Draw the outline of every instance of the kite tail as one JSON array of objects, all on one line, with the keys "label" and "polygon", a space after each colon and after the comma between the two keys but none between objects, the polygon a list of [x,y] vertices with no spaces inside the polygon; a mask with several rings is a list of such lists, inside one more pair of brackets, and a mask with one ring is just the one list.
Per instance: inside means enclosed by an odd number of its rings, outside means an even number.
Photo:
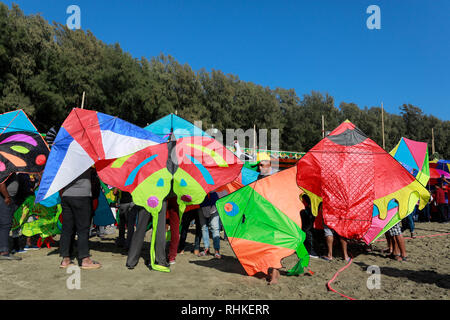
[{"label": "kite tail", "polygon": [[170,272],[170,268],[164,266],[158,265],[155,262],[155,250],[156,234],[158,222],[158,217],[159,213],[155,213],[157,214],[152,214],[153,218],[152,240],[151,243],[150,260],[152,269],[157,271],[164,272]]},{"label": "kite tail", "polygon": [[290,276],[296,276],[304,273],[304,268],[306,268],[309,264],[309,258],[310,260],[309,254],[305,247],[303,243],[302,244],[301,242],[296,251],[298,258],[299,256],[299,260],[298,262],[292,269],[288,270],[287,275]]}]

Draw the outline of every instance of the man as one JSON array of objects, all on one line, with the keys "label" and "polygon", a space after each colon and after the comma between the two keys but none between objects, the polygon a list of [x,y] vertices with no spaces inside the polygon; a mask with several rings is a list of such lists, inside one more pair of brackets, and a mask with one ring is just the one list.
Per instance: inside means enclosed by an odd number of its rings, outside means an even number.
[{"label": "man", "polygon": [[436,197],[435,197],[439,212],[439,223],[443,223],[447,221],[447,203],[445,197],[445,195],[444,184],[442,180],[440,184],[436,186]]},{"label": "man", "polygon": [[341,246],[344,260],[349,263],[350,259],[347,249],[347,239],[344,238],[338,235],[337,234],[334,230],[325,225],[325,222],[324,224],[324,233],[326,241],[327,249],[327,254],[326,256],[322,256],[321,258],[327,261],[329,261],[333,260],[333,251],[334,235],[336,235],[339,239]]},{"label": "man", "polygon": [[213,245],[215,252],[214,254],[216,259],[221,259],[220,248],[220,219],[215,203],[219,198],[219,194],[216,192],[211,192],[206,196],[204,202],[200,205],[201,211],[199,217],[202,233],[202,237],[205,249],[200,254],[200,256],[205,256],[210,253],[209,248],[210,244],[209,237],[210,230],[213,238]]},{"label": "man", "polygon": [[392,245],[392,252],[394,259],[401,262],[402,261],[407,261],[407,256],[405,242],[402,233],[400,225],[400,222],[399,222],[391,228],[388,232],[391,239]]},{"label": "man", "polygon": [[301,197],[302,204],[306,207],[300,213],[302,224],[302,229],[305,233],[306,236],[305,241],[305,246],[311,258],[319,258],[315,250],[313,234],[313,229],[315,218],[311,210],[311,202],[309,197],[305,193]]},{"label": "man", "polygon": [[13,215],[17,207],[17,198],[19,190],[19,182],[17,178],[15,172],[9,176],[7,180],[0,184],[0,253],[0,260],[21,260],[21,258],[9,253],[9,233],[12,225],[12,221]]},{"label": "man", "polygon": [[[258,180],[262,179],[271,175],[275,173],[275,171],[272,167],[271,159],[269,154],[265,153],[258,153],[257,157],[257,161],[258,171],[260,173],[258,177]],[[268,270],[269,276],[269,284],[277,284],[280,276],[280,274],[279,270],[275,268],[270,268],[272,269]]]},{"label": "man", "polygon": [[[129,248],[134,231],[134,226],[136,218],[136,210],[132,210],[135,205],[133,201],[132,196],[129,192],[121,191],[115,187],[114,194],[119,196],[119,234],[116,244],[120,247],[125,247],[126,251]],[[127,230],[127,236],[125,240],[125,227]]]},{"label": "man", "polygon": [[81,269],[97,269],[101,267],[101,264],[90,259],[89,246],[89,232],[92,216],[92,180],[98,179],[93,168],[89,168],[69,185],[60,191],[62,211],[62,231],[60,241],[60,255],[63,259],[60,265],[61,268],[66,268],[74,263],[71,258],[71,254],[74,242],[75,232],[78,236],[77,244],[78,252],[78,261]]}]

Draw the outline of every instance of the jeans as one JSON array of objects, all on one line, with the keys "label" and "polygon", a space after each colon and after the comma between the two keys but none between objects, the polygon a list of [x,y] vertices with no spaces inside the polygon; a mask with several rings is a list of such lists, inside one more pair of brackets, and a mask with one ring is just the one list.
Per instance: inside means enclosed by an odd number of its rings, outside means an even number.
[{"label": "jeans", "polygon": [[0,196],[0,252],[9,252],[9,235],[12,224],[13,215],[18,206],[16,204],[13,198],[12,203],[9,205],[6,204],[3,197]]},{"label": "jeans", "polygon": [[91,197],[73,197],[63,196],[61,200],[62,212],[62,229],[60,241],[60,257],[71,257],[74,237],[76,232],[78,236],[77,244],[78,252],[78,258],[81,262],[82,259],[90,256],[89,251],[89,232],[91,221],[92,210]]},{"label": "jeans", "polygon": [[205,249],[209,249],[209,228],[211,228],[212,235],[213,239],[213,246],[216,251],[220,250],[220,233],[219,216],[218,212],[214,212],[209,218],[205,218],[203,214],[199,214],[199,218],[202,231],[202,236]]},{"label": "jeans", "polygon": [[199,215],[200,214],[201,214],[198,209],[194,209],[184,213],[182,217],[180,237],[178,249],[179,251],[184,250],[185,246],[186,239],[190,223],[193,219],[195,222],[196,230],[194,244],[194,250],[199,250],[200,248],[201,234],[202,233],[200,224]]}]

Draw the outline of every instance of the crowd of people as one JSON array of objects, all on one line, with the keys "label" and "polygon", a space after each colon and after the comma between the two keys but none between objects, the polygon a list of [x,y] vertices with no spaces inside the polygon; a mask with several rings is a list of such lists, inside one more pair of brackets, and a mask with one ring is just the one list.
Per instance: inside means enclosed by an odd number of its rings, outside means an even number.
[{"label": "crowd of people", "polygon": [[[212,255],[217,260],[222,258],[220,247],[222,226],[215,202],[227,193],[210,192],[201,205],[188,207],[180,222],[178,206],[175,195],[172,191],[167,197],[159,214],[155,244],[155,257],[157,264],[168,267],[176,263],[177,254],[185,254],[187,233],[191,225],[195,223],[195,237],[192,253],[200,257]],[[89,247],[90,232],[93,222],[93,210],[92,199],[100,193],[98,177],[94,168],[90,168],[71,183],[60,191],[62,214],[62,228],[59,243],[59,253],[62,259],[59,268],[66,268],[75,264],[75,256],[80,268],[88,270],[101,268],[101,263],[92,259]],[[31,243],[31,238],[27,238],[23,250],[18,244],[18,236],[13,233],[13,249],[10,250],[9,237],[14,212],[27,196],[33,194],[40,181],[34,175],[22,174],[13,174],[0,185],[0,260],[22,260],[18,253],[37,248],[35,244]],[[134,269],[139,261],[146,233],[152,226],[152,217],[144,208],[134,204],[131,194],[115,188],[113,192],[118,200],[114,206],[118,207],[118,236],[115,244],[127,252],[126,268]],[[435,220],[441,223],[449,223],[447,187],[450,181],[442,177],[433,191],[430,201],[420,213],[417,206],[412,213],[385,233],[387,241],[386,256],[399,261],[408,261],[403,232],[409,228],[412,238],[416,237],[415,222],[424,221],[431,221],[432,213],[438,211]],[[300,213],[302,228],[306,236],[304,244],[311,258],[320,258],[329,262],[335,258],[334,249],[339,242],[343,260],[349,262],[351,258],[348,248],[349,240],[342,237],[312,214],[310,198],[304,193],[301,198],[304,208]],[[258,161],[259,180],[276,172],[269,158]],[[276,284],[280,276],[280,270],[272,269],[267,271],[269,284]],[[170,229],[170,240],[167,244],[166,233]],[[211,252],[210,233],[212,237],[212,248],[215,252]],[[370,251],[372,246],[365,246],[366,251]],[[203,241],[203,250],[200,249]]]}]

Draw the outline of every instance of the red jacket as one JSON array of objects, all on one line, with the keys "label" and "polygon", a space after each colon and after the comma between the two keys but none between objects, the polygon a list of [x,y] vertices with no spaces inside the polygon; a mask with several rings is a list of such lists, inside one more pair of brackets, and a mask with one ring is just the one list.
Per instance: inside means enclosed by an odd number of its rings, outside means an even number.
[{"label": "red jacket", "polygon": [[445,193],[443,189],[441,188],[437,188],[436,191],[436,203],[439,204],[444,204],[446,203],[445,198]]}]

